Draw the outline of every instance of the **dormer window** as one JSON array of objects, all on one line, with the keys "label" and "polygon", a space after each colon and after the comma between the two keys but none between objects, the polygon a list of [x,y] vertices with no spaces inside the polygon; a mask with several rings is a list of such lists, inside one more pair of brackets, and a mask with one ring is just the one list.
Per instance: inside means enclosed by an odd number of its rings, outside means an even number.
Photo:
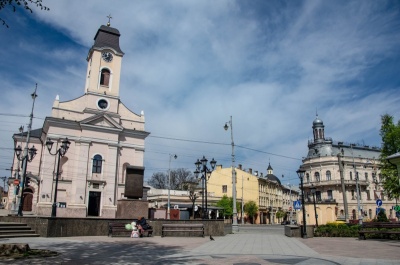
[{"label": "dormer window", "polygon": [[106,69],[102,69],[101,72],[100,85],[109,87],[110,75],[110,70]]}]

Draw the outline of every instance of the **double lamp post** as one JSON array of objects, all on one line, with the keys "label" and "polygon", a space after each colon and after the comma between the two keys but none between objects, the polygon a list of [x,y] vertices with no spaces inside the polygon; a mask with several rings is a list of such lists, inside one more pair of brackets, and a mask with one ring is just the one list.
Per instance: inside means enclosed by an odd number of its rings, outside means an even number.
[{"label": "double lamp post", "polygon": [[207,164],[208,160],[207,160],[204,155],[201,160],[197,159],[195,163],[196,167],[196,169],[194,172],[196,178],[198,178],[200,173],[201,174],[202,174],[200,178],[202,179],[202,201],[203,219],[208,219],[208,214],[207,203],[208,205],[207,198],[207,180],[212,171],[214,170],[217,162],[213,158],[210,162],[211,167],[211,171],[207,166]]},{"label": "double lamp post", "polygon": [[60,162],[60,158],[64,156],[68,150],[70,145],[70,140],[69,142],[67,137],[61,143],[61,145],[55,153],[51,152],[54,142],[49,139],[46,141],[46,145],[48,150],[51,155],[58,155],[58,159],[55,182],[54,195],[54,201],[52,205],[51,217],[56,217],[57,205],[57,196],[58,182],[59,176]]}]

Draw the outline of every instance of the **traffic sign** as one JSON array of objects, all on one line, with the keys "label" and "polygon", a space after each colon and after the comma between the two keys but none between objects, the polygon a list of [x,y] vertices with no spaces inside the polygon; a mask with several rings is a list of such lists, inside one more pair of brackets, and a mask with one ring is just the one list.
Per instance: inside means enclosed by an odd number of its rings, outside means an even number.
[{"label": "traffic sign", "polygon": [[294,209],[298,210],[301,209],[301,204],[299,200],[293,202]]},{"label": "traffic sign", "polygon": [[13,182],[14,185],[17,186],[19,185],[20,181],[17,179],[16,178]]},{"label": "traffic sign", "polygon": [[377,199],[376,201],[376,205],[379,207],[382,206],[382,200],[381,199]]}]

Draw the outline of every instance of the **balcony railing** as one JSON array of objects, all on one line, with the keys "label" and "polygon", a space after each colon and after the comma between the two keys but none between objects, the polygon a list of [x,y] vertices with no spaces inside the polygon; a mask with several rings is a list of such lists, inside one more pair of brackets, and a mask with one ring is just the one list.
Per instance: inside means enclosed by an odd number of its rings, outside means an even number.
[{"label": "balcony railing", "polygon": [[[342,185],[341,184],[341,182],[342,181],[334,179],[336,180],[324,180],[320,181],[304,182],[304,187],[307,188],[312,186],[312,185],[316,187],[321,186]],[[344,184],[348,186],[355,186],[356,184],[356,180],[344,180]],[[358,183],[361,186],[367,186],[371,183],[365,180],[359,180]]]}]

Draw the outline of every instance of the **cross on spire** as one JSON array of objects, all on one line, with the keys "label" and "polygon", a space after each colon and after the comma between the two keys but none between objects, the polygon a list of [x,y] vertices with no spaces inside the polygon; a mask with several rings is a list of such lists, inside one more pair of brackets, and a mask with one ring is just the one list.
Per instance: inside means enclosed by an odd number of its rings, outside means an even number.
[{"label": "cross on spire", "polygon": [[112,19],[111,14],[110,14],[107,16],[108,20],[107,26],[110,26],[110,19]]}]

